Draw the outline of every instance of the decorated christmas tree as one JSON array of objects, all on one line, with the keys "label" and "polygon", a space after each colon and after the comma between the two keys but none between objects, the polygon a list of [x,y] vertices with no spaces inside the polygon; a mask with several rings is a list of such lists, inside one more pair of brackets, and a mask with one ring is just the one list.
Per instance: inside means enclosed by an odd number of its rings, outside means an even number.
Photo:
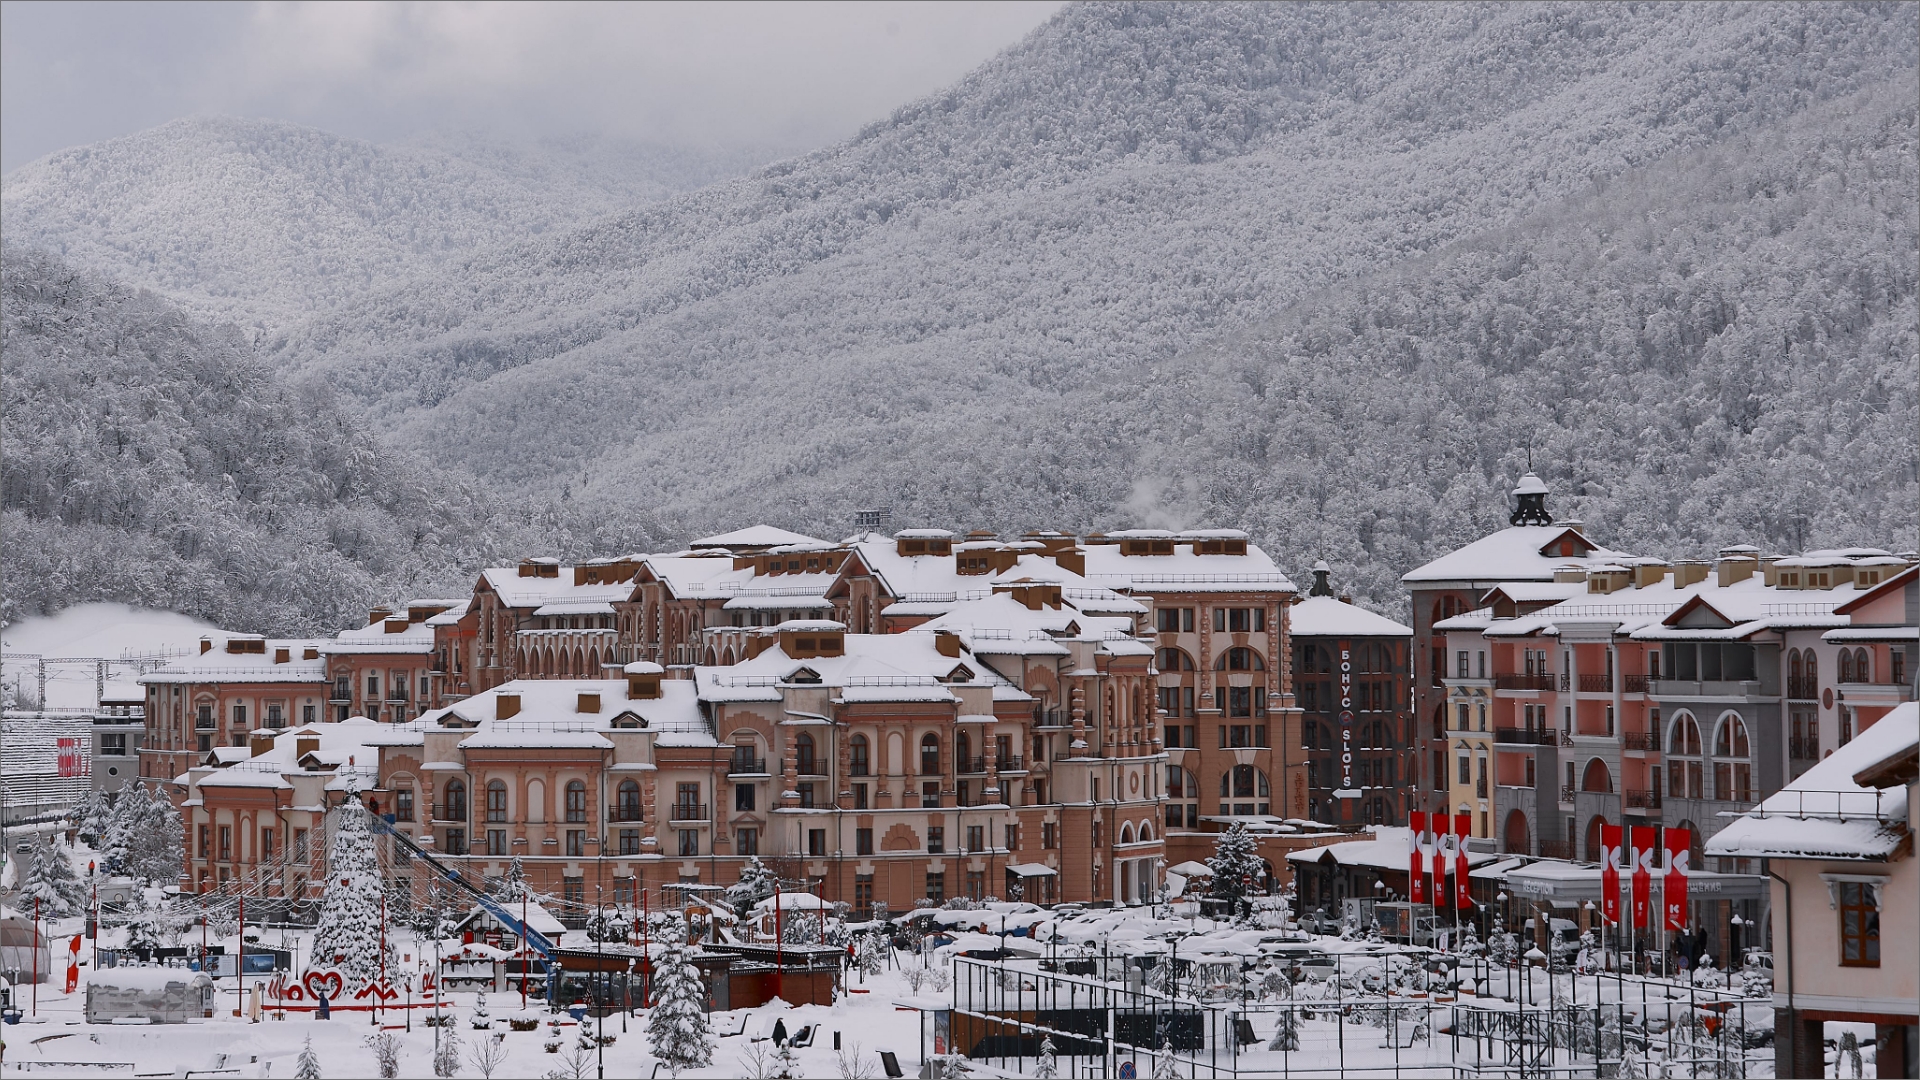
[{"label": "decorated christmas tree", "polygon": [[655,1005],[649,1013],[647,1031],[651,1052],[674,1072],[710,1064],[713,1047],[704,1002],[707,990],[697,969],[685,961],[682,950],[674,945],[665,952],[653,982]]},{"label": "decorated christmas tree", "polygon": [[1255,883],[1264,871],[1264,866],[1257,853],[1255,839],[1246,829],[1244,823],[1235,821],[1229,829],[1218,836],[1214,855],[1205,861],[1212,872],[1211,896],[1226,901],[1236,917],[1247,905]]},{"label": "decorated christmas tree", "polygon": [[350,985],[376,977],[382,968],[380,951],[383,883],[369,828],[369,813],[359,800],[357,783],[350,777],[346,797],[331,813],[332,831],[328,846],[327,877],[311,955],[316,966],[337,968]]}]

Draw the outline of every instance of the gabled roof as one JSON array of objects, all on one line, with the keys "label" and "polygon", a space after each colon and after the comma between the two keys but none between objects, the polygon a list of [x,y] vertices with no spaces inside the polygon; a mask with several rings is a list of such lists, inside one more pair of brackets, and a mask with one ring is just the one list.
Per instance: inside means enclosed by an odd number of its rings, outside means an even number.
[{"label": "gabled roof", "polygon": [[759,524],[695,540],[689,546],[693,548],[760,549],[792,545],[805,545],[815,547],[826,547],[831,545],[827,541],[767,525]]},{"label": "gabled roof", "polygon": [[1632,558],[1624,553],[1604,549],[1570,526],[1551,525],[1543,526],[1514,526],[1491,534],[1428,563],[1402,576],[1402,581],[1411,584],[1448,581],[1487,583],[1510,581],[1552,581],[1554,569],[1570,562],[1607,561]]},{"label": "gabled roof", "polygon": [[1900,705],[1746,814],[1736,818],[1706,843],[1704,853],[1712,856],[1880,861],[1896,856],[1904,844],[1910,844],[1910,812],[1904,787],[1881,788],[1864,786],[1859,780],[1920,746],[1920,704],[1910,702]]},{"label": "gabled roof", "polygon": [[1313,596],[1292,605],[1289,615],[1291,634],[1296,637],[1412,637],[1412,629],[1385,617],[1333,597]]},{"label": "gabled roof", "polygon": [[1835,608],[1835,614],[1850,615],[1855,611],[1890,593],[1904,589],[1920,574],[1920,565],[1909,565],[1903,570],[1891,576],[1884,581],[1853,599]]}]

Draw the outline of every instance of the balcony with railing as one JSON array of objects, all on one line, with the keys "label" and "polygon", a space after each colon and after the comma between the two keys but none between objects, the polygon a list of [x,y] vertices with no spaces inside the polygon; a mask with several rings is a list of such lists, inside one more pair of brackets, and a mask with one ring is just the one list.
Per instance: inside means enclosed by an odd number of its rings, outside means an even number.
[{"label": "balcony with railing", "polygon": [[1543,840],[1538,843],[1540,857],[1570,860],[1574,857],[1574,851],[1573,844],[1569,841],[1549,841]]},{"label": "balcony with railing", "polygon": [[1037,728],[1057,728],[1066,726],[1070,720],[1070,716],[1065,709],[1058,707],[1052,708],[1035,708],[1033,712],[1033,722]]},{"label": "balcony with railing", "polygon": [[1550,691],[1556,688],[1556,679],[1551,673],[1543,674],[1521,673],[1494,673],[1494,687],[1498,690],[1535,691]]},{"label": "balcony with railing", "polygon": [[1661,795],[1659,791],[1646,789],[1627,789],[1624,794],[1624,806],[1629,809],[1659,810],[1661,805]]},{"label": "balcony with railing", "polygon": [[1010,755],[999,759],[997,766],[999,772],[1020,772],[1026,770],[1025,759],[1020,755]]},{"label": "balcony with railing", "polygon": [[1818,677],[1790,676],[1787,680],[1787,697],[1791,699],[1809,701],[1817,700],[1819,693]]},{"label": "balcony with railing", "polygon": [[744,754],[736,753],[730,758],[728,772],[730,776],[759,775],[768,775],[766,758],[756,756],[749,752]]},{"label": "balcony with railing", "polygon": [[1570,804],[1574,802],[1578,789],[1573,786],[1563,785],[1560,790],[1559,802],[1563,804]]},{"label": "balcony with railing", "polygon": [[1643,694],[1648,692],[1651,680],[1649,676],[1641,675],[1625,675],[1623,679],[1623,692],[1629,694]]},{"label": "balcony with railing", "polygon": [[1789,737],[1789,755],[1791,760],[1812,761],[1818,760],[1820,755],[1820,745],[1818,737],[1800,736]]},{"label": "balcony with railing", "polygon": [[1559,733],[1549,728],[1531,729],[1494,728],[1495,743],[1502,744],[1553,746],[1559,744]]},{"label": "balcony with railing", "polygon": [[1613,689],[1613,677],[1609,674],[1581,674],[1578,678],[1579,691],[1583,693],[1611,693]]},{"label": "balcony with railing", "polygon": [[703,822],[709,820],[709,804],[683,803],[676,802],[670,806],[669,820],[673,822]]},{"label": "balcony with railing", "polygon": [[987,760],[984,756],[956,759],[956,770],[959,775],[979,775],[987,772]]},{"label": "balcony with railing", "polygon": [[1627,732],[1622,735],[1623,748],[1629,751],[1649,752],[1660,750],[1658,738],[1655,734],[1647,732]]}]

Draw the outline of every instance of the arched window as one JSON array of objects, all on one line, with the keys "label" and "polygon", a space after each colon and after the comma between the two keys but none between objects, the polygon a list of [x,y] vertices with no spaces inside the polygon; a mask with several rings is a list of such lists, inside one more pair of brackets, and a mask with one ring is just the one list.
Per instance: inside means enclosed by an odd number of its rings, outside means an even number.
[{"label": "arched window", "polygon": [[1118,840],[1118,844],[1129,844],[1133,842],[1133,832],[1131,823],[1123,823]]},{"label": "arched window", "polygon": [[1871,662],[1871,654],[1867,649],[1862,648],[1854,650],[1855,682],[1872,683]]},{"label": "arched window", "polygon": [[503,823],[508,821],[508,789],[504,781],[495,779],[489,782],[486,791],[486,820],[490,823]]},{"label": "arched window", "polygon": [[565,804],[565,820],[570,823],[582,823],[587,820],[586,797],[586,785],[581,780],[572,780],[567,783],[564,794]]},{"label": "arched window", "polygon": [[1729,712],[1721,718],[1717,728],[1714,743],[1714,798],[1738,802],[1753,802],[1750,744],[1746,725],[1739,715]]},{"label": "arched window", "polygon": [[1855,681],[1854,672],[1853,656],[1851,650],[1843,648],[1839,651],[1838,672],[1838,681],[1842,683],[1850,683]]},{"label": "arched window", "polygon": [[[1267,776],[1264,772],[1250,765],[1238,765],[1222,774],[1220,786],[1222,800],[1232,799],[1236,800],[1253,799],[1266,800],[1270,798],[1270,788]],[[1239,815],[1268,814],[1270,804],[1266,802],[1253,803],[1235,801],[1230,808],[1223,802],[1221,813]]]},{"label": "arched window", "polygon": [[1216,665],[1216,670],[1239,671],[1264,671],[1264,664],[1258,654],[1251,649],[1243,646],[1228,649],[1220,658]]},{"label": "arched window", "polygon": [[798,774],[804,775],[816,775],[819,771],[816,759],[816,748],[814,740],[810,734],[803,732],[795,736],[794,743]]},{"label": "arched window", "polygon": [[1789,653],[1789,671],[1790,679],[1797,682],[1803,678],[1802,663],[1802,655],[1799,649],[1792,649]]},{"label": "arched window", "polygon": [[455,778],[448,781],[445,790],[444,808],[441,816],[443,820],[464,821],[467,817],[467,788],[462,780]]},{"label": "arched window", "polygon": [[1199,791],[1197,782],[1192,772],[1177,765],[1168,765],[1166,770],[1167,782],[1166,797],[1170,799],[1189,799],[1198,797]]},{"label": "arched window", "polygon": [[1143,843],[1152,841],[1154,838],[1154,833],[1150,822],[1142,821],[1136,834],[1136,840]]},{"label": "arched window", "polygon": [[850,762],[849,766],[850,774],[854,776],[866,776],[870,774],[871,765],[869,740],[865,735],[856,734],[851,737],[849,753]]},{"label": "arched window", "polygon": [[920,750],[920,773],[924,775],[937,775],[941,772],[940,765],[940,748],[938,736],[928,732],[921,741]]},{"label": "arched window", "polygon": [[627,778],[618,785],[616,797],[617,813],[621,821],[640,821],[643,817],[640,785],[635,781]]},{"label": "arched window", "polygon": [[1191,658],[1183,649],[1167,647],[1157,651],[1155,665],[1157,670],[1163,673],[1196,670]]},{"label": "arched window", "polygon": [[1673,798],[1704,799],[1702,752],[1701,738],[1697,723],[1690,713],[1683,711],[1676,715],[1668,736],[1668,795]]},{"label": "arched window", "polygon": [[1603,760],[1596,757],[1590,761],[1583,776],[1582,791],[1610,793],[1613,789],[1610,771]]}]

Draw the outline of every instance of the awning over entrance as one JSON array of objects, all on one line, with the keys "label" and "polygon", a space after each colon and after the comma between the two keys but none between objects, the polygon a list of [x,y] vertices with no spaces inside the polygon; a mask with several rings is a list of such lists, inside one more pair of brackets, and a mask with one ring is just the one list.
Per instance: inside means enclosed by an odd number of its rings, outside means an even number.
[{"label": "awning over entrance", "polygon": [[1007,865],[1006,870],[1011,873],[1021,877],[1057,876],[1057,871],[1043,864],[1035,863],[1015,863]]}]

